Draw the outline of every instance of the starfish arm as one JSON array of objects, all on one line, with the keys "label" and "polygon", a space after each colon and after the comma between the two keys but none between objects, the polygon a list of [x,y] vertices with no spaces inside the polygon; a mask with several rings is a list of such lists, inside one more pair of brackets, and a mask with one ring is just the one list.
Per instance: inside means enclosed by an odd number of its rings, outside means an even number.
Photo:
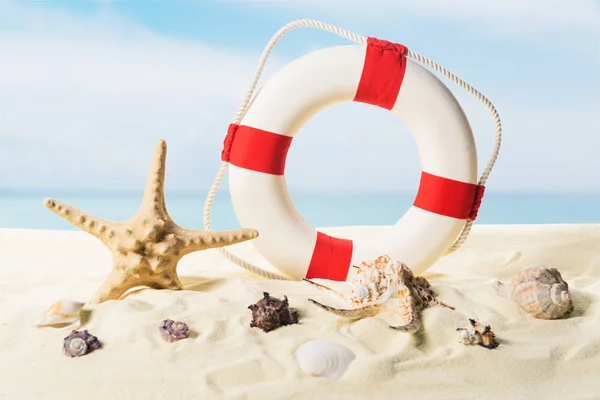
[{"label": "starfish arm", "polygon": [[154,153],[147,181],[141,208],[141,212],[147,212],[153,210],[156,206],[162,211],[166,211],[166,208],[164,196],[164,186],[166,170],[166,158],[167,148],[165,140],[161,139],[157,144]]},{"label": "starfish arm", "polygon": [[44,205],[51,211],[79,228],[101,240],[102,240],[106,237],[110,238],[114,233],[113,229],[117,223],[100,218],[84,212],[72,206],[57,200],[48,198],[44,200]]},{"label": "starfish arm", "polygon": [[312,303],[336,315],[351,319],[359,319],[374,316],[382,312],[382,308],[377,305],[373,305],[355,309],[340,309],[328,306],[320,303],[312,299],[307,299]]},{"label": "starfish arm", "polygon": [[259,236],[258,231],[253,229],[243,229],[228,231],[208,232],[210,231],[197,231],[180,228],[178,236],[182,239],[182,245],[181,254],[183,255],[202,250],[227,246],[253,239]]},{"label": "starfish arm", "polygon": [[176,275],[172,276],[163,276],[159,283],[152,286],[153,288],[158,289],[181,290],[183,289],[183,285],[179,279],[180,278]]},{"label": "starfish arm", "polygon": [[134,283],[134,280],[127,276],[121,271],[113,270],[109,275],[102,286],[98,290],[90,302],[90,304],[98,304],[110,300],[118,300],[130,289],[137,286],[142,286]]}]

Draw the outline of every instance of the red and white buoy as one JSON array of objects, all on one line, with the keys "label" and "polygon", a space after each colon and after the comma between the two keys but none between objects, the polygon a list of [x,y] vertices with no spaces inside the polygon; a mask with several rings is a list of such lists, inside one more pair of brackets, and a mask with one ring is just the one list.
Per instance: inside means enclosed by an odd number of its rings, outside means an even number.
[{"label": "red and white buoy", "polygon": [[[290,63],[271,77],[249,103],[239,121],[230,125],[222,154],[222,161],[229,164],[229,187],[236,215],[242,227],[256,228],[261,235],[251,242],[267,261],[292,279],[319,278],[342,281],[351,278],[350,266],[386,254],[405,263],[416,273],[423,272],[450,248],[465,226],[466,221],[475,219],[484,189],[477,178],[477,155],[474,137],[465,113],[449,89],[430,71],[407,57],[408,50],[405,46],[369,37],[365,44],[333,47],[313,52]],[[327,106],[346,101],[361,102],[388,109],[405,123],[413,135],[419,151],[422,171],[418,193],[411,208],[383,234],[359,240],[332,237],[316,230],[304,220],[294,206],[287,190],[284,173],[287,153],[295,135],[307,120]]]}]

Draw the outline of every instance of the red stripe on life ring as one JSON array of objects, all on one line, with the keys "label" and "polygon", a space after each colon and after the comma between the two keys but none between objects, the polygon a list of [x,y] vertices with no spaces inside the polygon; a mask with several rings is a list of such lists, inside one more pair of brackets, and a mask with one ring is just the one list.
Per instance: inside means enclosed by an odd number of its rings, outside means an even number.
[{"label": "red stripe on life ring", "polygon": [[485,187],[474,184],[458,181],[435,175],[422,171],[419,189],[413,205],[424,210],[434,213],[458,219],[465,219],[470,218],[474,220],[477,215],[478,210]]},{"label": "red stripe on life ring", "polygon": [[336,238],[325,234],[321,232],[317,232],[317,240],[306,276],[307,279],[313,279],[318,278],[336,281],[345,281],[349,271],[353,250],[353,244],[352,240]]},{"label": "red stripe on life ring", "polygon": [[354,101],[378,106],[386,109],[391,110],[396,102],[405,73],[406,67],[406,54],[408,50],[405,46],[387,41],[369,37],[367,41],[366,55],[360,80]]},{"label": "red stripe on life ring", "polygon": [[229,127],[227,136],[224,142],[224,146],[221,157],[223,161],[227,161],[236,166],[245,169],[273,175],[284,175],[286,157],[293,138],[288,136],[278,134],[243,125],[240,126],[233,124]]}]

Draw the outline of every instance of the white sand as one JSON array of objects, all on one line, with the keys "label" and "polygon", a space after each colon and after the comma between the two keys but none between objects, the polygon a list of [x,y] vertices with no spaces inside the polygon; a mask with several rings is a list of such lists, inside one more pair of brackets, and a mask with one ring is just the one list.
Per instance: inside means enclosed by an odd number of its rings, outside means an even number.
[{"label": "white sand", "polygon": [[[176,292],[170,291],[141,290],[120,301],[111,301],[94,307],[86,329],[100,338],[104,347],[83,357],[71,359],[62,354],[62,340],[69,331],[36,328],[31,325],[50,304],[63,297],[86,301],[93,295],[110,269],[110,254],[98,240],[82,232],[0,230],[0,399],[172,399],[366,399],[433,398],[437,399],[492,398],[521,399],[563,399],[600,398],[600,225],[558,225],[554,226],[476,226],[463,249],[440,260],[426,275],[443,301],[456,307],[457,311],[436,307],[423,311],[424,330],[415,336],[391,330],[380,316],[350,323],[317,308],[306,300],[310,297],[331,303],[328,298],[305,283],[261,280],[222,259],[214,249],[184,257],[178,270],[189,290]],[[535,262],[558,268],[570,285],[576,310],[569,319],[551,321],[536,320],[496,294],[492,287],[495,278],[507,279],[519,269]],[[291,354],[298,345],[309,339],[331,340],[349,347],[357,356],[339,382],[305,376],[298,368]],[[251,317],[247,306],[259,299],[264,290],[277,297],[287,294],[292,306],[301,312],[301,324],[280,328],[267,334],[248,326]],[[501,343],[496,350],[460,345],[455,328],[466,326],[469,317],[491,325]],[[161,341],[156,326],[167,317],[187,321],[195,333],[190,339],[171,344]],[[356,238],[378,228],[338,228],[323,231]],[[249,242],[231,247],[244,258],[262,263]]]}]

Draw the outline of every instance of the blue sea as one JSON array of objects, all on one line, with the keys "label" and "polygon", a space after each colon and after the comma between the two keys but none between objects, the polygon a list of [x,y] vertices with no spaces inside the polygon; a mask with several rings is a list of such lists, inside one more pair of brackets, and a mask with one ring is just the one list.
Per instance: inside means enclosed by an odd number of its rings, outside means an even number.
[{"label": "blue sea", "polygon": [[[119,193],[99,192],[68,192],[47,190],[43,192],[0,192],[0,228],[71,230],[77,229],[45,208],[42,201],[47,196],[63,201],[92,214],[111,220],[126,220],[136,212],[141,202],[142,192]],[[600,223],[600,193],[519,193],[486,191],[476,224],[546,224],[569,223]],[[291,196],[297,208],[307,221],[316,227],[360,225],[387,225],[395,223],[411,205],[415,194],[383,194],[353,195],[344,194],[330,195],[318,195],[291,192]],[[167,207],[172,218],[181,226],[193,229],[203,229],[202,216],[205,193],[166,192]],[[235,229],[239,227],[228,193],[223,191],[218,194],[213,206],[211,222],[214,229]]]}]

